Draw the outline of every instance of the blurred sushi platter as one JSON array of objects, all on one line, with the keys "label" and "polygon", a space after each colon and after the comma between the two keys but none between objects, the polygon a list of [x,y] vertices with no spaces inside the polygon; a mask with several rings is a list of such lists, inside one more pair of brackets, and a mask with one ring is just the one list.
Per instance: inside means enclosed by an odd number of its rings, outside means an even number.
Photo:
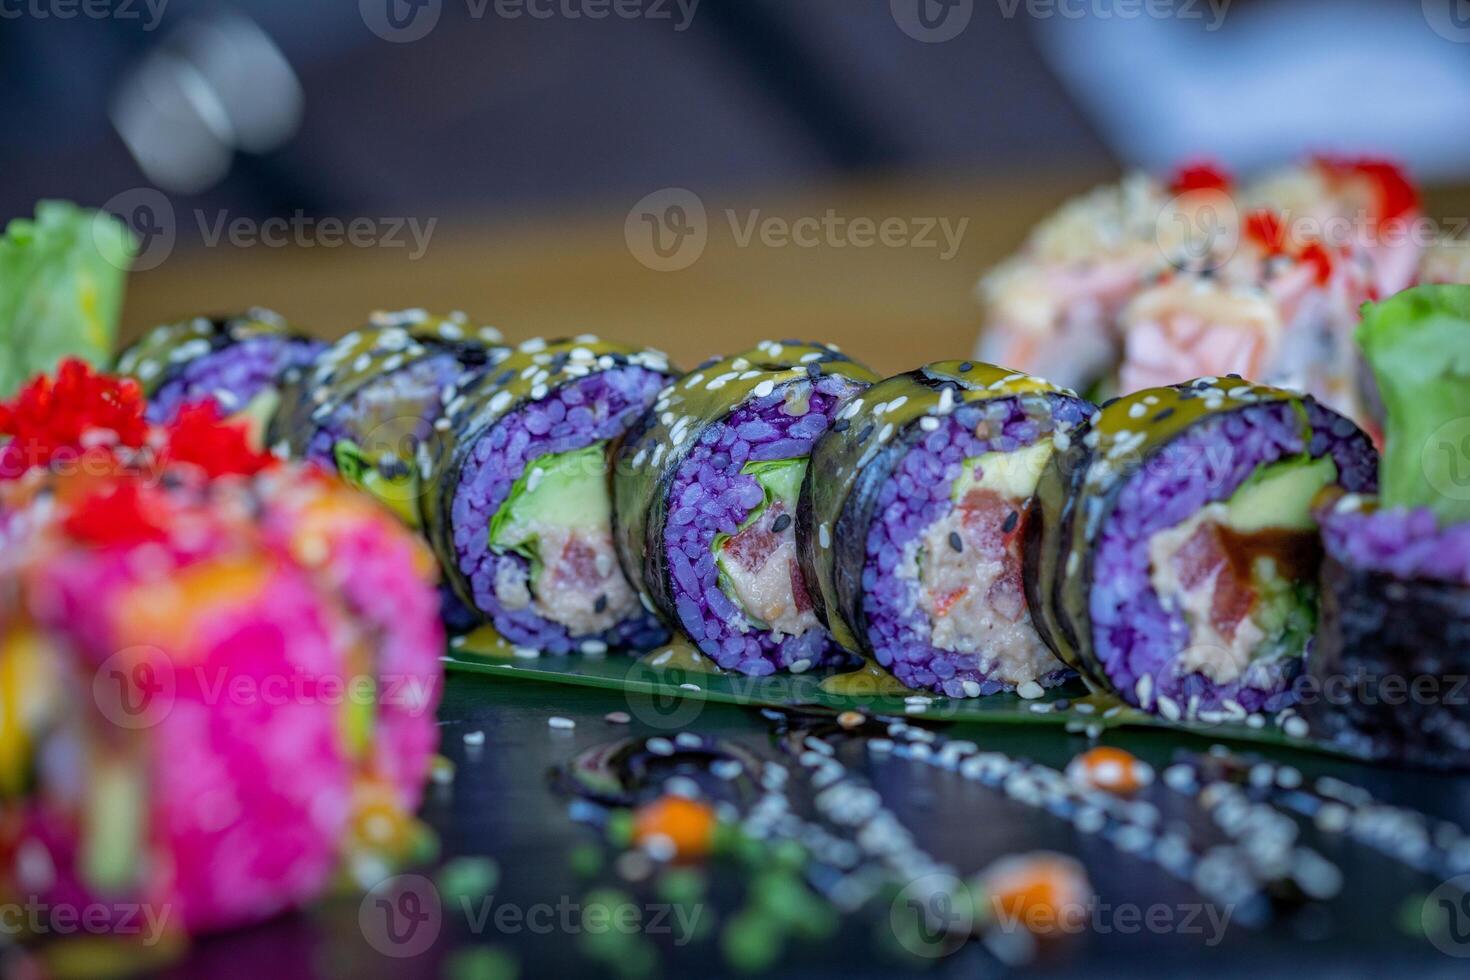
[{"label": "blurred sushi platter", "polygon": [[287,963],[324,973],[461,976],[953,973],[1132,973],[1401,970],[1450,975],[1470,947],[1470,423],[1470,243],[1438,233],[1409,178],[1383,160],[1322,157],[1244,182],[1199,162],[1162,179],[1138,174],[1066,203],[981,279],[978,342],[886,378],[829,342],[777,338],[681,367],[634,336],[509,339],[465,313],[383,312],[328,340],[265,308],[172,321],[113,351],[130,242],[110,218],[49,201],[0,243],[0,899],[0,958],[18,976],[217,973]]}]

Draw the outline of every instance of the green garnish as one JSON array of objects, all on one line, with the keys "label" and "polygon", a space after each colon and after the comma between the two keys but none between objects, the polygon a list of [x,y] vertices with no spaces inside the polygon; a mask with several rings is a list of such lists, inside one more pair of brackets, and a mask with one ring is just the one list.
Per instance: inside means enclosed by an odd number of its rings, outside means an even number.
[{"label": "green garnish", "polygon": [[51,372],[63,357],[75,356],[101,366],[110,358],[120,312],[126,275],[136,251],[134,236],[122,222],[104,213],[81,209],[65,201],[41,201],[37,206],[35,219],[18,218],[11,221],[0,238],[0,397],[7,397],[36,374]]},{"label": "green garnish", "polygon": [[392,476],[386,475],[380,467],[367,458],[360,446],[351,440],[340,440],[333,446],[333,458],[339,474],[344,481],[373,497],[388,507],[409,527],[418,528],[420,524],[417,502],[420,490],[418,478],[412,466],[404,464],[400,473]]},{"label": "green garnish", "polygon": [[1381,470],[1381,499],[1387,506],[1428,507],[1445,523],[1470,521],[1470,285],[1428,285],[1409,289],[1381,302],[1365,304],[1357,339],[1374,374],[1386,410],[1385,447]]},{"label": "green garnish", "polygon": [[490,521],[488,535],[492,549],[501,554],[512,551],[531,562],[530,579],[533,589],[543,568],[538,527],[551,525],[596,531],[609,527],[612,500],[608,489],[606,443],[600,442],[577,450],[541,456],[526,467]]},{"label": "green garnish", "polygon": [[[809,461],[806,456],[792,459],[748,462],[740,469],[742,474],[755,478],[764,490],[763,500],[751,510],[737,530],[737,534],[755,524],[774,503],[781,502],[784,514],[789,515],[794,519],[797,501]],[[720,533],[714,536],[711,546],[719,571],[719,584],[722,590],[747,616],[758,629],[769,628],[743,608],[728,572],[724,557],[724,546],[734,535]]]}]

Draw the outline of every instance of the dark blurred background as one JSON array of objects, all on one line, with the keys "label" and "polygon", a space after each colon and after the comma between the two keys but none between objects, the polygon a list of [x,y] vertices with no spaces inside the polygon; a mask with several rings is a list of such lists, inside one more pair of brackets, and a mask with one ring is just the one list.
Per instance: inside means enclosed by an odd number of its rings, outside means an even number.
[{"label": "dark blurred background", "polygon": [[[957,325],[972,314],[967,288],[981,267],[1014,247],[1027,226],[1063,197],[1133,166],[1161,170],[1182,159],[1208,155],[1246,172],[1321,149],[1391,155],[1433,184],[1458,184],[1470,171],[1470,2],[1462,0],[357,0],[0,0],[0,219],[29,212],[37,198],[62,196],[147,220],[138,189],[163,191],[177,214],[167,262],[135,278],[129,323],[260,297],[345,324],[366,304],[488,306],[485,317],[541,313],[536,329],[601,315],[616,325],[638,319],[595,282],[647,283],[636,303],[656,307],[682,287],[628,259],[621,224],[634,202],[665,187],[689,187],[707,201],[819,214],[832,207],[861,213],[972,216],[962,253],[925,292],[943,291],[941,307],[891,296],[878,304]],[[211,222],[300,213],[306,216],[432,217],[437,223],[429,259],[318,253],[309,274],[276,252],[240,258],[238,242],[197,254]],[[784,253],[762,266],[746,251],[723,263],[712,240],[708,287],[799,268],[791,293],[818,277],[838,303],[874,275],[867,256]],[[543,263],[487,286],[468,270],[527,261],[532,249]],[[578,270],[575,255],[606,248],[605,264]],[[570,266],[558,273],[547,243],[566,243]],[[529,296],[515,283],[540,277],[549,285]],[[835,315],[843,323],[865,317],[859,308]]]}]

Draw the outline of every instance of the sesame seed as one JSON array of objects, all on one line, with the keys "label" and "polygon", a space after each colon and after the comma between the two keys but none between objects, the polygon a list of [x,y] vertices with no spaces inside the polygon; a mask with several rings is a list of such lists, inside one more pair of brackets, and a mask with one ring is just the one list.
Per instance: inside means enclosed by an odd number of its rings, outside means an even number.
[{"label": "sesame seed", "polygon": [[575,720],[560,716],[552,716],[548,718],[548,724],[550,728],[561,730],[570,730],[575,728]]},{"label": "sesame seed", "polygon": [[951,549],[957,553],[963,553],[964,548],[962,539],[958,532],[950,531],[948,538],[948,542]]}]

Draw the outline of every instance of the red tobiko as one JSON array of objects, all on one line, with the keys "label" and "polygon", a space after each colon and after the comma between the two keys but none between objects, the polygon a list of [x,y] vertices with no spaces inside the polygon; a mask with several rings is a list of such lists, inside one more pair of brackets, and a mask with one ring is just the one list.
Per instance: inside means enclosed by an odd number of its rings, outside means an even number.
[{"label": "red tobiko", "polygon": [[130,479],[123,478],[110,482],[106,487],[90,493],[76,502],[63,524],[66,533],[80,543],[101,547],[132,545],[163,540],[167,535],[162,502]]},{"label": "red tobiko", "polygon": [[1285,230],[1279,216],[1273,211],[1266,209],[1260,209],[1251,212],[1247,215],[1245,223],[1245,232],[1248,238],[1263,247],[1268,253],[1277,254],[1285,249]]},{"label": "red tobiko", "polygon": [[0,404],[0,435],[11,438],[0,450],[0,479],[14,479],[30,469],[45,466],[58,458],[116,446],[140,447],[149,431],[144,418],[144,400],[137,382],[95,373],[87,363],[71,357],[61,363],[54,379],[42,374],[29,383],[11,401]]},{"label": "red tobiko", "polygon": [[241,423],[227,423],[222,420],[222,412],[215,401],[208,399],[183,406],[167,429],[168,443],[166,461],[170,464],[182,463],[197,466],[211,478],[227,475],[253,475],[278,463],[274,456],[251,448],[247,426]]},{"label": "red tobiko", "polygon": [[1208,162],[1197,162],[1179,167],[1174,173],[1169,182],[1170,191],[1175,194],[1207,190],[1228,191],[1232,185],[1232,179],[1224,170]]},{"label": "red tobiko", "polygon": [[1316,164],[1333,180],[1338,181],[1356,178],[1366,179],[1372,186],[1376,200],[1378,221],[1385,222],[1418,211],[1420,203],[1418,191],[1401,167],[1387,160],[1378,158],[1320,155],[1315,158]]}]

